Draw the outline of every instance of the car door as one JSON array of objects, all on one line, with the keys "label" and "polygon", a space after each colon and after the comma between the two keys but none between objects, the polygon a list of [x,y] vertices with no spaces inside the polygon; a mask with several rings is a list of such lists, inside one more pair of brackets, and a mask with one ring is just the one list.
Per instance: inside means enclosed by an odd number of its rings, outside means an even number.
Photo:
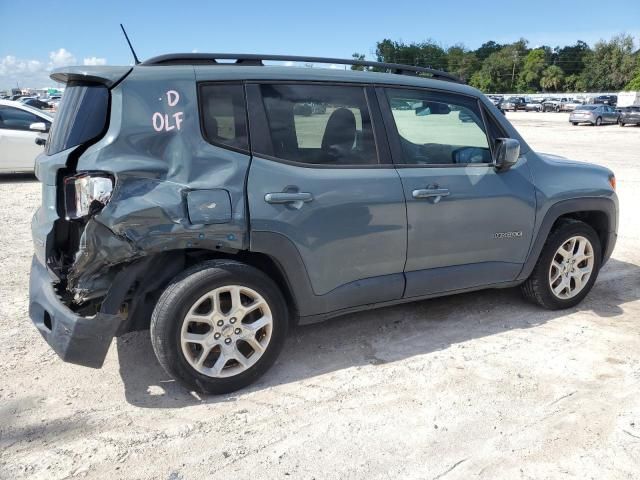
[{"label": "car door", "polygon": [[617,123],[618,119],[618,114],[614,108],[610,106],[605,106],[605,114],[607,118],[607,122],[610,123]]},{"label": "car door", "polygon": [[0,105],[0,170],[9,171],[28,171],[34,169],[35,157],[42,152],[43,148],[35,143],[40,133],[29,128],[34,123],[45,122],[45,120],[30,112],[16,107],[4,105]]},{"label": "car door", "polygon": [[[394,161],[402,181],[407,205],[408,227],[405,298],[507,282],[515,279],[525,260],[531,241],[535,212],[535,194],[529,170],[524,157],[511,169],[500,173],[493,167],[492,148],[496,136],[504,136],[499,127],[482,108],[475,97],[425,90],[378,88],[378,94]],[[401,111],[390,106],[403,101],[413,106],[413,110]],[[485,121],[492,122],[488,133]]]},{"label": "car door", "polygon": [[[268,253],[287,268],[287,275],[303,281],[293,281],[295,289],[308,281],[310,285],[309,294],[298,304],[302,316],[328,312],[365,304],[389,301],[401,298],[404,287],[403,269],[406,257],[406,214],[402,185],[388,155],[381,121],[376,122],[373,113],[376,106],[375,92],[356,85],[288,83],[262,84],[247,84],[252,151],[247,191],[251,225],[251,249]],[[300,259],[300,264],[293,264],[293,259]]]}]

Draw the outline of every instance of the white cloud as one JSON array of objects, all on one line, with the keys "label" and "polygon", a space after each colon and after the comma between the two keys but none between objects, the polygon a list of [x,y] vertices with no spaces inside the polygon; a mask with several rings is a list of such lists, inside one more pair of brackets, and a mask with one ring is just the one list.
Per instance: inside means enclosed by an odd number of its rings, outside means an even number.
[{"label": "white cloud", "polygon": [[[56,68],[78,64],[76,57],[69,51],[64,48],[60,48],[57,50],[51,51],[48,56],[48,61],[43,61],[35,59],[22,59],[12,55],[8,55],[4,57],[0,57],[0,90],[13,88],[19,85],[22,88],[37,88],[56,85],[49,77],[50,71]],[[105,65],[107,60],[101,57],[91,56],[83,59],[82,65]]]},{"label": "white cloud", "polygon": [[106,65],[107,61],[106,58],[97,57],[93,56],[93,57],[84,58],[83,63],[83,65],[90,66],[95,66]]},{"label": "white cloud", "polygon": [[75,56],[65,49],[61,48],[56,51],[50,52],[49,57],[50,61],[49,66],[50,69],[77,64]]}]

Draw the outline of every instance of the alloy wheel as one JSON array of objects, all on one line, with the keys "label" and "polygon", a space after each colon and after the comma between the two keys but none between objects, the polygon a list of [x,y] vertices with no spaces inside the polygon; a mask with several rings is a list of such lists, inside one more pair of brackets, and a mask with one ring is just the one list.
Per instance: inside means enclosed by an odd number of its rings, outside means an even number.
[{"label": "alloy wheel", "polygon": [[182,352],[188,363],[198,372],[209,377],[220,378],[235,376],[249,369],[262,357],[270,342],[273,328],[273,321],[271,311],[267,302],[258,292],[245,286],[229,285],[212,290],[200,297],[191,307],[183,320],[180,336]]},{"label": "alloy wheel", "polygon": [[586,238],[582,236],[574,236],[565,241],[557,250],[553,257],[549,271],[549,284],[553,293],[557,298],[565,300],[573,297],[579,294],[584,288],[590,279],[594,266],[594,256],[593,247],[590,241]]}]

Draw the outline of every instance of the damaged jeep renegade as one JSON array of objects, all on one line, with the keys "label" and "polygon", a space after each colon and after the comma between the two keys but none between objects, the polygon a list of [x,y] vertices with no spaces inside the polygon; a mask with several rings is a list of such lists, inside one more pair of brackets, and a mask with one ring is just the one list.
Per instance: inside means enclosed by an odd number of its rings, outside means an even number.
[{"label": "damaged jeep renegade", "polygon": [[[43,337],[64,361],[100,369],[114,337],[136,330],[149,330],[153,348],[163,369],[187,388],[206,393],[230,392],[254,382],[275,362],[290,328],[361,310],[487,288],[521,287],[526,298],[550,310],[574,307],[587,295],[616,244],[618,204],[613,173],[603,167],[535,153],[494,105],[481,93],[444,72],[421,67],[352,60],[282,56],[214,54],[170,54],[129,66],[70,67],[55,71],[51,77],[67,86],[43,154],[37,158],[36,173],[42,185],[42,205],[31,222],[35,249],[30,278],[30,316]],[[276,60],[358,65],[376,72],[278,66]]]}]

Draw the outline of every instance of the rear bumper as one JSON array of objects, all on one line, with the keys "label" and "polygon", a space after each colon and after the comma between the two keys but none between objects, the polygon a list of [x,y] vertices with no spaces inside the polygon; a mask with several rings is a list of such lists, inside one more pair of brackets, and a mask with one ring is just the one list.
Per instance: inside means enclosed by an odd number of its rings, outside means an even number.
[{"label": "rear bumper", "polygon": [[70,310],[58,297],[55,292],[46,268],[35,256],[32,262],[29,291],[29,314],[34,324],[47,342],[63,361],[94,368],[101,368],[112,340],[122,321],[122,316],[104,313],[99,313],[92,317],[83,317]]}]

